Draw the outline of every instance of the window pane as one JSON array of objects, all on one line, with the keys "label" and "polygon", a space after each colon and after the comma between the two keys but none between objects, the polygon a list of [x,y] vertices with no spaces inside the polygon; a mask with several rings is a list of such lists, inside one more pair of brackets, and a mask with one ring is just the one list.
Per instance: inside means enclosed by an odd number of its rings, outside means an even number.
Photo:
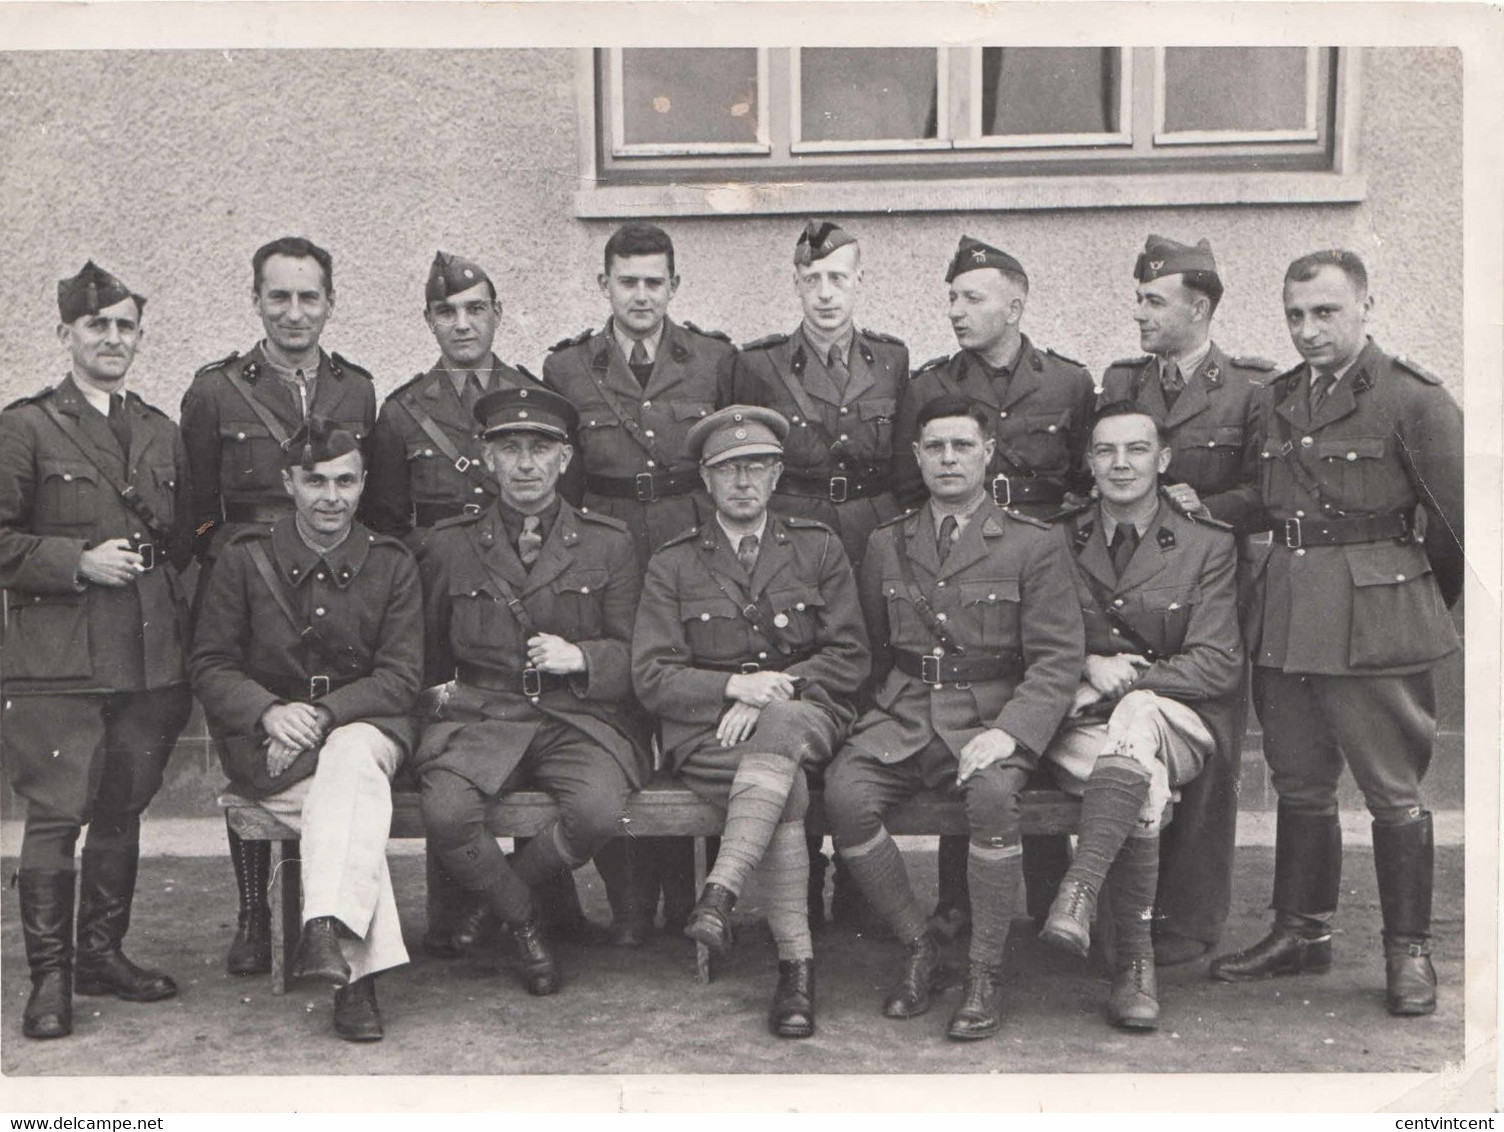
[{"label": "window pane", "polygon": [[917,48],[877,49],[821,48],[800,50],[802,141],[821,141],[893,139],[906,140],[936,137],[937,50]]},{"label": "window pane", "polygon": [[1238,131],[1298,130],[1306,128],[1306,48],[1217,47],[1213,48],[1168,48],[1165,52],[1164,96],[1166,132],[1227,130]]},{"label": "window pane", "polygon": [[1117,133],[1119,114],[1120,48],[983,48],[982,125],[983,135],[1076,134]]},{"label": "window pane", "polygon": [[626,144],[753,143],[757,142],[757,49],[669,49],[624,49],[622,53],[624,130]]}]

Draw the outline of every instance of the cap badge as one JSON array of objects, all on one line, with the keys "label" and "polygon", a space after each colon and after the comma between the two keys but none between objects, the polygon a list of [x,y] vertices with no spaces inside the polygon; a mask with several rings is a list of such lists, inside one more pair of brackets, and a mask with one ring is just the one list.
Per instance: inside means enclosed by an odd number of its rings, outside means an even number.
[{"label": "cap badge", "polygon": [[463,270],[463,275],[466,279],[470,279],[474,277],[474,273],[472,269],[467,268]]},{"label": "cap badge", "polygon": [[[735,431],[735,438],[739,440],[746,439],[747,435],[747,430],[740,428]],[[736,418],[740,420],[740,417]]]},{"label": "cap badge", "polygon": [[1157,271],[1161,269],[1165,261],[1161,260],[1157,261],[1150,260],[1149,263],[1151,270]]},{"label": "cap badge", "polygon": [[780,612],[774,616],[773,621],[774,626],[781,629],[786,628],[789,624],[789,618],[786,613]]},{"label": "cap badge", "polygon": [[519,419],[527,419],[528,415],[527,410],[518,410],[517,415]]},{"label": "cap badge", "polygon": [[973,259],[978,262],[986,261],[986,250],[978,248],[973,250],[971,254]]}]

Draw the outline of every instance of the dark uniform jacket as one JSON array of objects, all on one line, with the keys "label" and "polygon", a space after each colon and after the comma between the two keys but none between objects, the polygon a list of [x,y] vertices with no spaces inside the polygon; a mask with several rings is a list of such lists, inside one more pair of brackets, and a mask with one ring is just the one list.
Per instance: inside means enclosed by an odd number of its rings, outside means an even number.
[{"label": "dark uniform jacket", "polygon": [[[125,403],[131,434],[130,452],[123,452],[105,416],[88,403],[70,375],[57,386],[10,405],[0,416],[0,581],[7,609],[0,664],[5,694],[148,690],[184,683],[188,616],[178,570],[191,557],[185,523],[190,491],[187,462],[177,428],[166,416],[130,392]],[[84,549],[116,538],[153,545],[154,565],[129,586],[112,587],[81,583],[76,572]],[[128,486],[154,517],[165,539],[152,533],[141,515],[125,504],[105,475],[122,488]],[[63,423],[60,429],[43,407],[55,409]]]},{"label": "dark uniform jacket", "polygon": [[[466,506],[483,511],[496,496],[496,486],[481,460],[482,445],[471,409],[456,392],[442,361],[394,391],[383,404],[367,445],[367,485],[362,497],[362,520],[376,531],[403,539],[416,551],[418,541],[407,537],[418,527],[431,527],[437,520],[460,512]],[[492,354],[486,391],[525,388],[539,384],[532,375],[503,363]],[[432,432],[444,439],[441,445]]]},{"label": "dark uniform jacket", "polygon": [[1260,358],[1227,356],[1214,342],[1170,409],[1166,407],[1157,357],[1143,356],[1115,361],[1104,374],[1097,405],[1124,400],[1140,403],[1165,424],[1170,437],[1173,459],[1163,482],[1189,484],[1214,516],[1241,531],[1257,519],[1258,511],[1237,488],[1245,485],[1253,467],[1249,457],[1259,443],[1259,387],[1276,369],[1274,363]]},{"label": "dark uniform jacket", "polygon": [[898,493],[901,503],[916,503],[927,497],[912,446],[918,438],[917,413],[931,399],[943,393],[963,394],[989,410],[998,447],[988,470],[989,479],[1001,475],[1009,477],[1007,484],[997,483],[993,498],[1007,504],[1010,487],[1013,507],[1036,517],[1048,517],[1060,509],[1062,491],[1085,494],[1091,487],[1083,462],[1087,431],[1095,402],[1095,384],[1085,367],[1052,351],[1039,349],[1024,334],[1018,356],[1006,380],[995,383],[981,359],[968,350],[926,363],[913,376],[906,407],[896,425],[894,445],[898,466]]},{"label": "dark uniform jacket", "polygon": [[[997,727],[1016,739],[1020,749],[1008,763],[1033,767],[1071,705],[1084,663],[1083,626],[1073,584],[1070,556],[1061,530],[986,502],[973,514],[942,565],[932,509],[927,505],[875,531],[861,570],[861,600],[874,648],[872,711],[862,718],[848,744],[885,763],[895,763],[913,756],[938,736],[956,756],[980,732]],[[1010,650],[1023,653],[1024,675],[930,685],[894,666],[894,650],[932,654],[940,645],[904,580],[899,558],[900,546],[909,558],[917,591],[944,622],[947,631],[966,657],[989,657]]]},{"label": "dark uniform jacket", "polygon": [[[1250,537],[1248,550],[1256,584],[1250,652],[1254,663],[1296,673],[1344,675],[1394,675],[1422,671],[1460,644],[1437,585],[1431,558],[1442,570],[1455,571],[1461,558],[1463,529],[1463,427],[1460,409],[1437,378],[1404,359],[1390,356],[1371,340],[1312,419],[1309,407],[1310,366],[1303,364],[1277,377],[1263,391],[1258,496],[1274,532]],[[1424,512],[1425,544],[1410,536],[1338,545],[1303,545],[1317,538],[1323,518],[1415,516]]]},{"label": "dark uniform jacket", "polygon": [[1135,652],[1153,661],[1135,680],[1133,687],[1191,705],[1212,732],[1222,758],[1236,756],[1242,723],[1244,656],[1237,615],[1236,546],[1230,527],[1216,520],[1192,519],[1164,500],[1120,579],[1116,576],[1098,506],[1083,507],[1064,522],[1076,562],[1076,587],[1085,627],[1087,654],[1104,656]]},{"label": "dark uniform jacket", "polygon": [[[545,721],[562,721],[597,742],[618,760],[633,787],[642,785],[651,764],[645,729],[632,704],[629,662],[632,624],[642,584],[631,540],[622,524],[606,516],[578,511],[563,502],[531,570],[523,567],[496,508],[443,521],[435,528],[423,561],[428,685],[460,677],[438,719],[425,727],[416,762],[450,769],[489,793],[498,791]],[[552,633],[579,647],[586,657],[586,672],[565,677],[542,675],[537,695],[525,694],[526,641],[537,633]],[[486,728],[484,744],[454,743],[457,731],[479,724]],[[525,608],[531,629],[513,613],[507,592]],[[483,673],[484,687],[470,678],[474,669]]]},{"label": "dark uniform jacket", "polygon": [[[422,600],[418,571],[410,553],[399,541],[372,532],[357,522],[340,546],[322,555],[303,542],[291,516],[270,528],[250,527],[234,533],[224,541],[201,606],[190,660],[193,690],[203,706],[225,770],[236,790],[257,797],[279,792],[316,770],[317,751],[305,751],[279,776],[267,775],[261,715],[277,703],[313,702],[329,710],[335,727],[358,721],[373,724],[409,750],[413,737],[408,711],[419,689],[423,653]],[[260,573],[250,550],[262,548],[300,624],[293,625]],[[326,692],[316,677],[329,677]]]},{"label": "dark uniform jacket", "polygon": [[725,403],[734,348],[725,336],[666,320],[646,388],[638,383],[608,327],[601,333],[587,332],[554,345],[543,367],[544,383],[573,402],[579,413],[578,451],[560,484],[560,493],[569,500],[627,522],[643,566],[654,549],[711,513],[695,460],[684,449],[689,427]]},{"label": "dark uniform jacket", "polygon": [[[243,356],[234,353],[197,371],[181,403],[181,427],[194,482],[192,524],[198,536],[198,554],[212,558],[217,554],[227,525],[231,531],[244,522],[264,523],[291,513],[291,504],[281,481],[281,440],[294,434],[302,421],[301,407],[267,362],[260,343]],[[310,415],[331,419],[364,443],[376,420],[376,401],[370,373],[350,361],[321,351]],[[246,400],[248,396],[277,422],[280,439]],[[260,518],[238,518],[252,513]]]},{"label": "dark uniform jacket", "polygon": [[[729,703],[724,694],[729,676],[744,663],[779,669],[808,681],[798,698],[827,710],[843,727],[854,718],[854,697],[869,673],[870,655],[852,571],[837,536],[821,523],[769,514],[750,579],[716,519],[668,543],[650,561],[633,639],[632,678],[642,705],[660,717],[664,755],[675,768],[712,736]],[[763,632],[755,628],[741,610],[755,604]]]}]

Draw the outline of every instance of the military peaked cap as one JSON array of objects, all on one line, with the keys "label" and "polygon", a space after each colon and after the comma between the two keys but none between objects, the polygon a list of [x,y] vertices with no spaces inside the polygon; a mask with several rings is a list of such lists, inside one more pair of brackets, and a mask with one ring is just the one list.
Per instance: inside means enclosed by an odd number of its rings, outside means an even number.
[{"label": "military peaked cap", "polygon": [[498,389],[484,395],[475,404],[474,415],[482,430],[482,436],[488,440],[510,432],[534,432],[565,441],[578,424],[578,412],[569,400],[546,388]]},{"label": "military peaked cap", "polygon": [[775,410],[756,406],[732,405],[717,411],[697,422],[687,433],[686,444],[689,455],[698,457],[704,466],[711,467],[738,457],[760,455],[781,455],[783,451],[782,440],[787,437],[790,427],[788,420]]}]

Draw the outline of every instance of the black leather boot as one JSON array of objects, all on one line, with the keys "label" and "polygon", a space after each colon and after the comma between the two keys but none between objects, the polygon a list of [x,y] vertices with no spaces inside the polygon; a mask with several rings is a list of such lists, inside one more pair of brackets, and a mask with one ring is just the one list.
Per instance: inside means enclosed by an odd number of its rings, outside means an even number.
[{"label": "black leather boot", "polygon": [[794,1039],[811,1037],[815,1029],[815,995],[814,962],[812,958],[779,961],[779,977],[769,1017],[770,1030],[775,1036]]},{"label": "black leather boot", "polygon": [[811,835],[807,840],[809,867],[807,890],[807,910],[809,926],[812,932],[824,926],[826,922],[826,913],[824,893],[825,880],[829,864],[829,860],[821,850],[823,843],[823,836]]},{"label": "black leather boot", "polygon": [[335,991],[334,998],[333,1023],[336,1034],[344,1040],[354,1042],[373,1042],[383,1039],[384,1032],[375,993],[375,975],[368,975]]},{"label": "black leather boot", "polygon": [[1039,937],[1051,944],[1083,959],[1089,956],[1091,937],[1091,926],[1098,895],[1086,883],[1068,878],[1062,885],[1049,911]]},{"label": "black leather boot", "polygon": [[1106,1007],[1110,1024],[1127,1031],[1149,1031],[1157,1028],[1160,1014],[1152,934],[1152,914],[1158,883],[1160,852],[1159,838],[1128,836],[1104,879],[1116,935],[1114,978]]},{"label": "black leather boot", "polygon": [[425,875],[426,923],[423,945],[424,952],[433,958],[450,959],[461,957],[463,949],[455,943],[454,935],[461,919],[467,915],[472,903],[470,896],[449,874],[442,865],[435,850],[425,846]]},{"label": "black leather boot", "polygon": [[81,995],[112,995],[126,1001],[149,1002],[173,997],[178,991],[175,983],[167,974],[138,967],[122,954],[121,943],[128,932],[140,851],[134,846],[128,849],[92,850],[85,848],[81,854],[82,868],[79,883],[78,940],[74,990]]},{"label": "black leather boot", "polygon": [[1271,932],[1253,947],[1212,960],[1208,974],[1215,980],[1235,982],[1306,973],[1323,973],[1331,969],[1331,930],[1327,921],[1336,910],[1341,868],[1341,832],[1337,815],[1302,814],[1280,807],[1277,819],[1273,906],[1277,911]]},{"label": "black leather boot", "polygon": [[708,882],[690,915],[684,930],[684,935],[708,947],[714,954],[723,955],[729,953],[734,941],[731,920],[731,914],[737,899],[735,895],[718,883]]},{"label": "black leather boot", "polygon": [[270,842],[246,841],[227,828],[230,858],[234,869],[239,903],[237,930],[226,957],[226,971],[233,975],[256,975],[269,973],[271,969],[271,931],[268,898],[270,874]]},{"label": "black leather boot", "polygon": [[508,931],[514,950],[514,956],[525,988],[530,995],[545,996],[557,993],[560,987],[560,978],[557,965],[546,944],[539,916],[536,911],[521,925],[508,925]]},{"label": "black leather boot", "polygon": [[[655,865],[654,889],[662,892],[663,928],[666,935],[681,935],[693,909],[696,899],[694,841],[688,837],[640,839],[639,844],[646,847],[653,857]],[[705,837],[707,869],[713,866],[714,858],[719,846],[719,838]],[[656,890],[647,901],[649,920],[653,917],[658,900]]]},{"label": "black leather boot", "polygon": [[970,961],[961,1003],[951,1018],[947,1032],[949,1038],[956,1040],[975,1040],[989,1038],[998,1033],[1001,1027],[1001,966]]},{"label": "black leather boot", "polygon": [[21,869],[17,878],[23,934],[32,987],[23,1018],[23,1034],[28,1038],[44,1040],[65,1037],[72,1033],[73,958],[75,874],[69,871]]},{"label": "black leather boot", "polygon": [[900,1019],[921,1016],[930,1009],[940,967],[940,952],[938,942],[933,932],[927,929],[908,944],[902,973],[898,982],[885,999],[882,1010],[883,1016]]},{"label": "black leather boot", "polygon": [[1395,1016],[1419,1016],[1434,1013],[1437,1005],[1437,978],[1430,956],[1430,936],[1434,858],[1434,839],[1431,813],[1425,812],[1417,819],[1400,825],[1372,823],[1375,863],[1384,928],[1384,944],[1386,960],[1386,1009]]},{"label": "black leather boot", "polygon": [[1051,903],[1059,890],[1072,861],[1070,837],[1062,834],[1030,835],[1022,837],[1022,862],[1027,913],[1038,929],[1042,929],[1049,914]]},{"label": "black leather boot", "polygon": [[[617,947],[634,948],[644,946],[653,935],[652,898],[657,884],[652,851],[639,845],[633,837],[616,837],[604,844],[592,860],[603,881],[612,913],[612,922],[603,942]],[[552,917],[545,918],[553,935]]]},{"label": "black leather boot", "polygon": [[936,906],[929,919],[930,928],[942,939],[953,941],[970,928],[972,918],[967,874],[969,851],[969,838],[963,835],[945,835],[940,837],[937,854],[938,893]]},{"label": "black leather boot", "polygon": [[308,921],[303,928],[291,976],[297,979],[311,979],[338,988],[346,986],[350,980],[350,969],[339,940],[340,934],[339,920],[330,916],[322,916]]}]

